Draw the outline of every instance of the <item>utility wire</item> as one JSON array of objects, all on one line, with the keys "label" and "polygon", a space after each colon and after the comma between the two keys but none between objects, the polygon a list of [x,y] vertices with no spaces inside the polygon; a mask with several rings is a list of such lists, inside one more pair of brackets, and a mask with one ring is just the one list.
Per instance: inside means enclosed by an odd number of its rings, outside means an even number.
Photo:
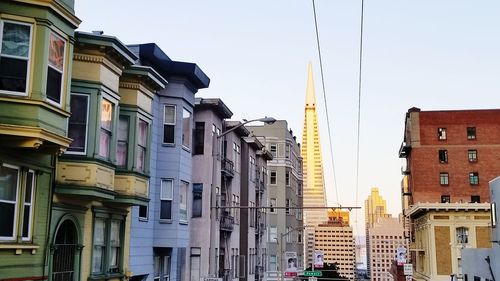
[{"label": "utility wire", "polygon": [[[360,36],[359,59],[359,63],[358,86],[358,104],[357,127],[357,146],[356,151],[357,149],[356,158],[356,196],[355,202],[356,206],[358,205],[359,183],[359,170],[360,148],[360,141],[361,107],[362,80],[362,70],[363,48],[363,36],[364,14],[364,0],[361,0],[361,5],[360,28]],[[359,233],[357,228],[358,218],[358,213],[356,209],[355,214],[355,219],[356,231],[358,234],[358,240],[359,238]]]},{"label": "utility wire", "polygon": [[340,199],[338,193],[337,183],[336,180],[334,160],[333,155],[333,151],[330,121],[329,118],[328,105],[326,95],[324,75],[322,60],[321,50],[320,45],[320,41],[317,20],[316,9],[315,4],[315,0],[312,0],[313,11],[314,15],[315,30],[316,32],[317,46],[319,58],[320,65],[320,69],[322,84],[323,95],[325,106],[327,124],[330,150],[330,154],[332,165],[333,174],[335,191],[336,195],[337,203],[340,207]]}]

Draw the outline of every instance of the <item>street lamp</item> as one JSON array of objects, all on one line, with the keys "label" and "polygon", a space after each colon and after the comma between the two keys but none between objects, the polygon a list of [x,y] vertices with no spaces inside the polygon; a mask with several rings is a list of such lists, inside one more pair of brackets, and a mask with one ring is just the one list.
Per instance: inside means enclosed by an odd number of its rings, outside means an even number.
[{"label": "street lamp", "polygon": [[279,264],[280,268],[279,267],[280,275],[280,280],[283,280],[283,273],[284,275],[283,266],[283,237],[284,237],[290,233],[295,231],[299,231],[304,229],[310,226],[311,225],[303,225],[303,226],[295,228],[293,228],[285,233],[280,234],[280,239],[279,243],[280,249],[280,260]]},{"label": "street lamp", "polygon": [[211,201],[210,224],[210,237],[209,260],[209,275],[212,277],[216,277],[216,259],[215,261],[216,254],[215,247],[216,243],[215,238],[216,240],[216,224],[217,198],[215,193],[217,180],[217,170],[216,168],[217,164],[219,141],[222,137],[249,123],[254,122],[262,122],[268,124],[272,124],[277,120],[272,117],[265,117],[251,120],[247,120],[243,119],[243,122],[232,128],[223,132],[218,136],[214,131],[213,135],[212,148],[212,156],[213,160],[212,171]]}]

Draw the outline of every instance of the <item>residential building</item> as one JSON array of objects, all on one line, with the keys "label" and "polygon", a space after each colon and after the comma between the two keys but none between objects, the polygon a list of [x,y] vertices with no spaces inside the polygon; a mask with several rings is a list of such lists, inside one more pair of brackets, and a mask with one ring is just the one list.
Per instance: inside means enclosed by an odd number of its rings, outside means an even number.
[{"label": "residential building", "polygon": [[[217,196],[216,202],[219,203],[215,206],[220,206],[220,191],[222,176],[222,168],[226,167],[223,173],[234,174],[233,162],[228,159],[221,157],[223,141],[219,137],[223,129],[224,120],[230,118],[233,114],[227,106],[220,99],[196,98],[195,102],[194,115],[193,156],[193,173],[192,177],[193,185],[192,217],[190,223],[190,259],[191,275],[190,280],[198,280],[205,277],[218,277],[218,267],[216,263],[217,272],[211,275],[209,270],[210,256],[210,246],[219,249],[220,233],[232,232],[234,227],[234,218],[229,216],[221,218],[218,210],[215,223],[217,231],[211,232],[211,211],[213,207],[211,203],[212,196]],[[214,234],[213,240],[215,245],[209,245]],[[218,263],[219,259],[214,257],[213,262]],[[212,165],[216,156],[216,166]],[[214,253],[218,256],[218,250]]]},{"label": "residential building", "polygon": [[405,216],[409,218],[410,257],[414,267],[414,277],[418,280],[449,280],[451,274],[461,278],[461,251],[462,247],[473,248],[489,246],[490,236],[488,225],[490,218],[489,203],[489,195],[487,183],[499,174],[500,164],[496,156],[500,154],[500,132],[499,128],[500,113],[499,109],[482,110],[422,111],[417,108],[410,108],[406,114],[404,137],[399,154],[406,162],[403,167],[403,174],[408,177],[403,181],[403,205],[408,204],[408,208],[403,210]]},{"label": "residential building", "polygon": [[340,274],[349,280],[354,280],[355,276],[356,263],[355,256],[356,251],[353,230],[349,223],[349,212],[345,211],[330,211],[328,221],[318,225],[315,229],[315,250],[322,251],[325,263],[336,263]]},{"label": "residential building", "polygon": [[[50,228],[53,244],[49,268],[53,279],[67,278],[93,279],[98,278],[119,279],[130,275],[128,264],[130,232],[130,214],[131,206],[148,204],[149,172],[146,164],[149,158],[149,145],[147,141],[151,119],[151,108],[140,105],[129,111],[127,103],[133,101],[138,92],[127,92],[119,85],[125,82],[146,85],[145,91],[152,92],[164,86],[164,82],[156,73],[149,69],[143,69],[132,77],[125,74],[137,58],[132,52],[115,37],[104,35],[100,32],[89,33],[76,32],[70,102],[72,114],[68,123],[68,134],[73,140],[65,154],[58,158]],[[151,104],[152,98],[145,96],[143,105]]]},{"label": "residential building", "polygon": [[52,182],[55,176],[56,157],[70,147],[71,139],[68,135],[67,124],[70,114],[69,99],[74,39],[74,31],[81,22],[75,15],[73,1],[0,1],[0,43],[2,47],[0,51],[0,219],[0,279],[35,280],[46,279],[49,271],[47,256],[54,243],[50,238],[50,229],[53,187]]},{"label": "residential building", "polygon": [[165,88],[158,91],[152,97],[151,105],[153,113],[151,132],[151,155],[150,166],[151,174],[149,207],[137,207],[132,210],[130,253],[130,268],[134,277],[138,279],[147,276],[147,280],[185,280],[190,274],[190,245],[189,240],[193,198],[192,163],[193,116],[195,101],[195,95],[199,89],[207,88],[210,80],[196,64],[176,61],[171,60],[160,47],[153,43],[128,46],[139,59],[138,65],[155,69],[168,83]]},{"label": "residential building", "polygon": [[265,280],[277,280],[283,275],[286,268],[285,253],[295,253],[297,271],[303,269],[303,204],[302,200],[303,188],[302,159],[300,155],[300,149],[292,130],[288,130],[288,123],[284,120],[279,120],[272,124],[266,124],[262,126],[247,126],[250,133],[260,141],[272,155],[273,159],[267,162],[267,193],[268,197],[267,234],[263,255],[263,259],[267,259],[265,275]]},{"label": "residential building", "polygon": [[[374,187],[371,189],[371,193],[365,201],[364,207],[365,213],[365,226],[366,240],[366,244],[367,254],[372,252],[370,241],[370,237],[369,232],[372,227],[378,222],[379,218],[388,218],[392,216],[387,213],[386,202],[380,194],[378,188]],[[369,255],[367,255],[367,270],[368,276],[371,276],[371,260]]]},{"label": "residential building", "polygon": [[[496,280],[496,278],[500,277],[500,267],[498,266],[500,263],[500,227],[498,224],[498,220],[500,213],[500,209],[499,205],[500,201],[500,176],[492,180],[489,184],[491,203],[490,207],[491,215],[491,247],[482,248],[479,244],[477,249],[463,248],[462,250],[463,280]],[[487,240],[482,246],[488,246]]]},{"label": "residential building", "polygon": [[407,242],[404,236],[404,229],[402,224],[398,218],[386,217],[379,217],[372,227],[368,231],[368,240],[371,246],[368,257],[369,262],[371,265],[371,274],[370,276],[372,281],[381,281],[387,279],[393,261],[396,260],[396,255],[398,248],[404,248],[407,252]]},{"label": "residential building", "polygon": [[302,135],[301,155],[303,159],[303,171],[304,193],[303,201],[304,207],[304,224],[309,226],[306,230],[306,236],[307,246],[303,255],[306,257],[305,266],[311,264],[313,260],[314,247],[314,226],[327,220],[327,211],[322,209],[307,209],[307,207],[326,207],[325,185],[324,181],[322,157],[319,132],[319,126],[317,117],[315,91],[312,68],[312,64],[309,62],[308,71],[308,76],[306,92],[306,100],[304,120],[304,125]]}]

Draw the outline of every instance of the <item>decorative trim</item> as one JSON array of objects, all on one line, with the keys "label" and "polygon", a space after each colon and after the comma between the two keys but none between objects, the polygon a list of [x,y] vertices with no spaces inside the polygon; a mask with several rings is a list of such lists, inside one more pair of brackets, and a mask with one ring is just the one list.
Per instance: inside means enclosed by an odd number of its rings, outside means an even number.
[{"label": "decorative trim", "polygon": [[68,118],[70,117],[71,113],[62,109],[47,103],[46,101],[36,100],[26,98],[22,98],[16,97],[17,98],[7,97],[0,97],[0,101],[15,103],[33,105],[42,107],[46,109],[54,112]]},{"label": "decorative trim", "polygon": [[70,11],[68,10],[56,0],[46,0],[42,1],[32,0],[19,0],[19,2],[22,2],[38,6],[43,6],[49,8],[58,14],[71,24],[72,24],[74,28],[77,28],[81,22],[81,20],[74,14]]},{"label": "decorative trim", "polygon": [[94,63],[98,63],[110,68],[110,70],[114,72],[119,76],[121,76],[123,67],[119,67],[106,58],[104,54],[99,56],[95,55],[85,54],[74,52],[73,55],[73,61],[78,61]]},{"label": "decorative trim", "polygon": [[60,146],[65,150],[71,144],[72,140],[68,138],[54,133],[41,128],[15,125],[0,124],[0,134],[20,137],[27,138],[33,138],[32,143],[32,147],[36,149],[40,147],[40,146],[44,141],[48,141],[56,144]]}]

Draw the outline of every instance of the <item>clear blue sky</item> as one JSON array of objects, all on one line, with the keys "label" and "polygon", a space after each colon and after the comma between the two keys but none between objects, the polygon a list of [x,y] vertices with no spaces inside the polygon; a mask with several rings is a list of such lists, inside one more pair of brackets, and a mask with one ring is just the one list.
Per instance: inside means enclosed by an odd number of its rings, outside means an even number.
[{"label": "clear blue sky", "polygon": [[[234,119],[270,116],[287,121],[300,140],[302,132],[308,61],[313,62],[327,192],[330,205],[339,202],[343,205],[363,205],[371,187],[377,186],[388,203],[389,211],[395,215],[401,211],[400,194],[400,160],[397,153],[403,136],[404,116],[408,108],[415,106],[425,110],[451,109],[494,108],[500,107],[500,2],[481,0],[423,0],[415,1],[365,0],[365,19],[361,129],[359,197],[356,204],[356,143],[359,28],[361,0],[316,0],[316,4],[323,59],[328,107],[331,122],[335,168],[340,199],[334,198],[333,176],[329,153],[325,105],[322,93],[311,0],[196,1],[152,0],[145,1],[89,0],[76,0],[76,14],[83,21],[79,29],[84,31],[99,30],[117,37],[126,44],[156,42],[173,60],[196,62],[211,79],[210,88],[201,90],[198,95],[204,97],[220,97],[234,113]],[[364,211],[358,213],[359,232],[363,233]]]}]

